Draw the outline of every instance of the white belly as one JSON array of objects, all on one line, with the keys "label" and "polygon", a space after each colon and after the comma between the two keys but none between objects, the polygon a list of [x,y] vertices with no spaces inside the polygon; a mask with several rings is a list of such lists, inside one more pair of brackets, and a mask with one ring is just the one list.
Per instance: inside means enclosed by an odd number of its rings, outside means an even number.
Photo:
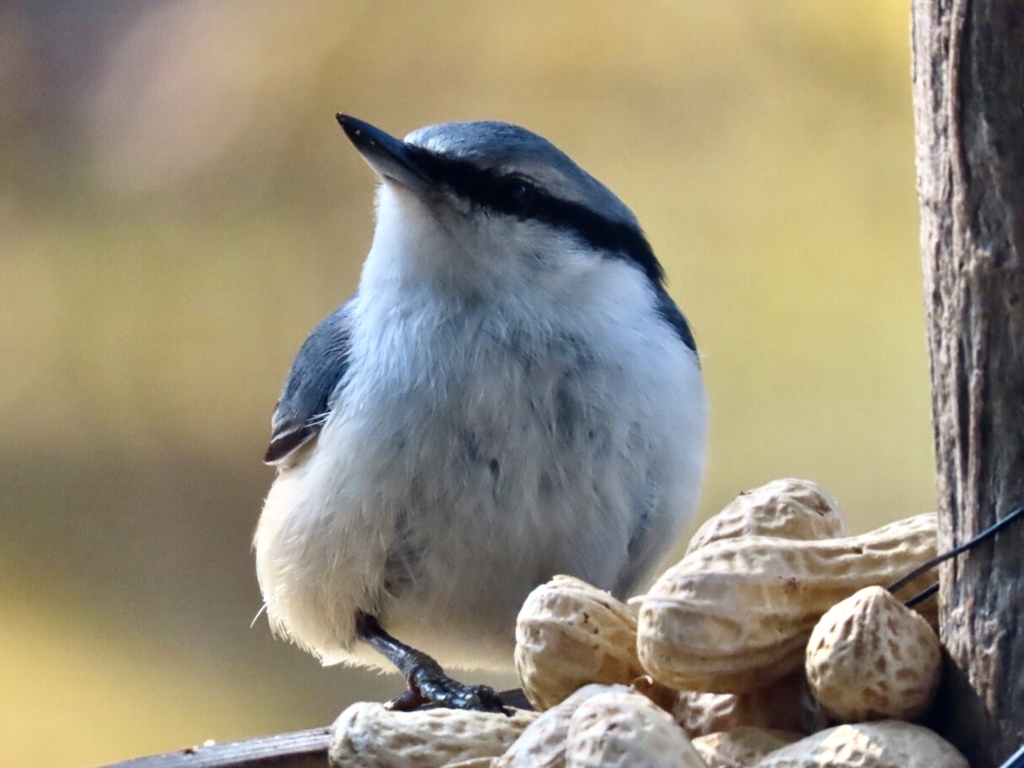
[{"label": "white belly", "polygon": [[[623,340],[616,356],[598,359],[565,336],[537,344],[481,343],[481,337],[404,338],[401,332],[376,340],[363,356],[354,355],[348,386],[307,461],[280,474],[268,496],[256,536],[258,574],[272,625],[326,661],[382,665],[383,660],[353,639],[356,612],[375,614],[387,631],[452,667],[507,667],[511,664],[515,616],[531,588],[562,572],[623,595],[636,587],[678,535],[695,507],[701,471],[707,409],[696,358],[673,339],[668,328],[662,337]],[[451,346],[464,344],[472,364],[452,372],[430,363],[452,358]]]}]

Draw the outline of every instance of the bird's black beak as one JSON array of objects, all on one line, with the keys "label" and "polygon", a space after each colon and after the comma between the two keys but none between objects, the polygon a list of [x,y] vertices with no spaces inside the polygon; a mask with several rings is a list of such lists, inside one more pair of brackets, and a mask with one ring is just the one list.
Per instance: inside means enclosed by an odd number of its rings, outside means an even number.
[{"label": "bird's black beak", "polygon": [[352,143],[375,172],[385,181],[391,181],[415,191],[423,191],[434,186],[433,180],[417,159],[417,152],[408,144],[365,122],[347,115],[337,114],[336,119]]}]

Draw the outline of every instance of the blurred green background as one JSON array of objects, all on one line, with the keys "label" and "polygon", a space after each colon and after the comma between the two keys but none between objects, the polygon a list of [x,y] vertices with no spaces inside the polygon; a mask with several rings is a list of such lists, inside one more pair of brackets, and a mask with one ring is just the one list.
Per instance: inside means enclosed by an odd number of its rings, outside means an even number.
[{"label": "blurred green background", "polygon": [[326,724],[353,699],[395,695],[400,679],[318,666],[312,658],[271,637],[264,620],[250,625],[260,606],[249,542],[272,472],[260,463],[274,401],[293,354],[310,328],[353,290],[372,231],[372,176],[334,123],[335,110],[354,114],[400,135],[426,123],[492,117],[521,123],[548,137],[616,191],[637,212],[698,335],[713,407],[710,459],[700,515],[716,512],[739,491],[784,475],[814,478],[840,499],[855,531],[933,507],[927,364],[918,254],[906,4],[883,0],[815,4],[799,1],[416,3],[203,0],[79,3],[68,0],[10,0],[0,5],[0,565],[0,765],[87,766],[192,744]]}]

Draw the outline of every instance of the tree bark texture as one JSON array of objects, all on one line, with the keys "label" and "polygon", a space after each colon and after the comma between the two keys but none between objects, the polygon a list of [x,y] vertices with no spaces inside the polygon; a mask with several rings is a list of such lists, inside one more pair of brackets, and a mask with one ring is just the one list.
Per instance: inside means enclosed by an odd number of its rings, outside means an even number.
[{"label": "tree bark texture", "polygon": [[[918,187],[921,209],[921,241],[931,361],[933,416],[940,516],[940,551],[964,541],[1024,503],[1024,3],[1013,0],[912,0],[913,71]],[[1024,522],[945,565],[941,575],[941,636],[949,654],[945,688],[936,713],[939,728],[962,750],[975,768],[997,766],[1024,743]]]}]

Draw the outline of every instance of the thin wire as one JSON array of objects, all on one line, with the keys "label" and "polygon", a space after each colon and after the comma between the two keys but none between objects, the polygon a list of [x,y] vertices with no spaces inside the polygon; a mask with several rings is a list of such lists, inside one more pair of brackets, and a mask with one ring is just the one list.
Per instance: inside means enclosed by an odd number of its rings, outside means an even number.
[{"label": "thin wire", "polygon": [[[993,536],[1016,519],[1024,515],[1024,504],[1016,508],[1005,517],[971,539],[923,564],[892,584],[888,589],[891,592],[896,592],[927,571],[973,547]],[[913,607],[936,593],[940,586],[936,583],[923,590],[909,599],[904,603],[908,607]],[[1002,764],[999,768],[1024,768],[1024,746],[1023,746]]]},{"label": "thin wire", "polygon": [[1019,750],[1006,761],[1000,768],[1024,768],[1024,745]]},{"label": "thin wire", "polygon": [[909,599],[905,601],[904,605],[908,608],[912,608],[935,594],[939,589],[939,584],[935,583],[920,592]]},{"label": "thin wire", "polygon": [[1012,511],[1005,517],[971,539],[921,565],[888,587],[889,592],[896,592],[918,577],[945,561],[950,559],[975,546],[993,536],[1024,513],[1024,504]]}]

